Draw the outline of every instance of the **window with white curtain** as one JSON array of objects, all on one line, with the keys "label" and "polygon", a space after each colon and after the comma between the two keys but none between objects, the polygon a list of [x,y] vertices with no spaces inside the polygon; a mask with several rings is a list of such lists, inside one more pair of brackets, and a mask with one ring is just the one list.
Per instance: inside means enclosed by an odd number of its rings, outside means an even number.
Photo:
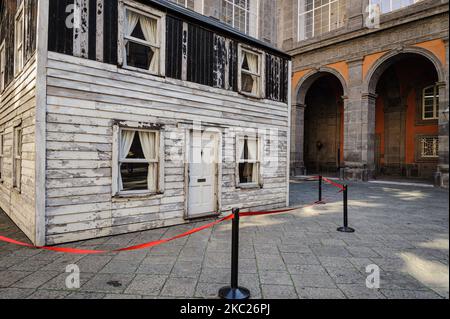
[{"label": "window with white curtain", "polygon": [[17,125],[19,126],[14,127],[13,136],[13,187],[20,191],[21,186],[22,168],[22,125]]},{"label": "window with white curtain", "polygon": [[260,142],[258,137],[244,135],[246,136],[237,136],[236,140],[237,148],[236,150],[237,154],[237,187],[248,186],[254,185],[255,186],[259,185],[260,181]]},{"label": "window with white curtain", "polygon": [[0,46],[0,92],[4,92],[3,91],[5,88],[5,70],[6,65],[5,42],[4,40]]},{"label": "window with white curtain", "polygon": [[136,9],[128,7],[125,7],[124,24],[124,38],[123,42],[124,46],[123,52],[124,54],[123,61],[124,67],[133,68],[146,71],[153,74],[160,74],[160,55],[161,51],[160,26],[161,24],[159,16],[141,12]]},{"label": "window with white curtain", "polygon": [[261,97],[261,91],[262,63],[262,56],[260,53],[242,48],[240,46],[239,53],[239,72],[238,81],[239,91],[242,93],[257,97]]},{"label": "window with white curtain", "polygon": [[419,2],[423,0],[370,0],[370,5],[375,5],[379,6],[380,10],[379,12],[383,14],[398,10],[406,7]]},{"label": "window with white curtain", "polygon": [[258,22],[259,0],[222,0],[222,16],[221,20],[226,23],[230,25],[240,31],[254,37],[258,38]]},{"label": "window with white curtain", "polygon": [[122,128],[119,128],[118,147],[118,178],[117,193],[122,194],[140,194],[155,193],[159,190],[160,146],[160,131]]},{"label": "window with white curtain", "polygon": [[434,85],[423,88],[422,105],[422,116],[423,120],[434,120],[439,119],[439,88],[437,85]]},{"label": "window with white curtain", "polygon": [[346,0],[298,0],[298,41],[301,41],[315,37],[339,28],[344,26],[344,24],[346,17]]},{"label": "window with white curtain", "polygon": [[17,12],[15,17],[14,42],[14,73],[17,74],[22,71],[23,67],[24,59],[24,6],[23,1],[19,8]]}]

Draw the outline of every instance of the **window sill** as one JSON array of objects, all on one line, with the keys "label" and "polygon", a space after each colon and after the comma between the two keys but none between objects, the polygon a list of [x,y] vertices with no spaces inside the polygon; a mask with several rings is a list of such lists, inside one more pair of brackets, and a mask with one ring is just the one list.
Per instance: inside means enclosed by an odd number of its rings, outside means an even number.
[{"label": "window sill", "polygon": [[264,188],[259,184],[252,183],[250,184],[240,184],[236,187],[239,189],[245,190],[250,189],[259,189]]},{"label": "window sill", "polygon": [[164,76],[158,73],[152,72],[149,70],[142,69],[137,67],[129,66],[124,64],[123,66],[122,64],[122,69],[123,69],[127,70],[141,73],[155,76],[160,77],[164,77]]},{"label": "window sill", "polygon": [[153,198],[155,199],[162,198],[164,194],[162,193],[155,192],[151,193],[128,193],[130,194],[125,193],[119,194],[121,193],[112,196],[113,201],[129,200],[136,199],[146,199]]},{"label": "window sill", "polygon": [[259,95],[255,95],[250,93],[244,92],[240,90],[239,92],[240,94],[245,96],[248,97],[256,99],[263,99],[263,97]]}]

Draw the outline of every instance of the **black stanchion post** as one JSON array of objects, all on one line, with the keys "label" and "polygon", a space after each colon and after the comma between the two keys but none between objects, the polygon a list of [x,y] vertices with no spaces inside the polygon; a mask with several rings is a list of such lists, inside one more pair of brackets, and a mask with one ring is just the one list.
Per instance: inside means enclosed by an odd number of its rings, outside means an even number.
[{"label": "black stanchion post", "polygon": [[233,209],[234,217],[232,221],[232,235],[231,268],[231,286],[224,287],[219,290],[219,297],[223,299],[234,300],[244,300],[250,298],[250,292],[247,288],[239,287],[238,282],[238,277],[239,269],[238,271],[239,251],[239,209]]},{"label": "black stanchion post", "polygon": [[318,202],[317,200],[316,204],[324,204],[324,202],[322,200],[322,191],[323,177],[321,176],[319,176],[318,181],[319,181],[318,186],[319,190],[318,195]]},{"label": "black stanchion post", "polygon": [[343,194],[343,210],[344,222],[344,226],[337,229],[338,231],[343,232],[352,233],[356,231],[353,228],[349,227],[348,226],[348,185],[344,185]]}]

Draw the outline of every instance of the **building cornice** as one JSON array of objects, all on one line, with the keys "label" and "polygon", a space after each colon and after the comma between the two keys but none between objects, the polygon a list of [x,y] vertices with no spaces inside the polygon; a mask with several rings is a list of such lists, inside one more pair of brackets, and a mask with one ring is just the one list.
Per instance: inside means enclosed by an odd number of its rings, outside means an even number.
[{"label": "building cornice", "polygon": [[[343,32],[338,34],[330,34],[330,36],[324,39],[319,38],[315,41],[306,45],[294,48],[290,50],[285,51],[292,56],[294,56],[319,49],[320,49],[339,43],[348,41],[385,31],[389,29],[412,23],[416,21],[441,15],[448,15],[449,10],[448,7],[448,3],[443,4],[441,3],[433,8],[425,11],[416,12],[406,17],[402,16],[402,20],[392,18],[385,22],[382,21],[381,27],[377,29],[362,28],[357,30],[343,30]],[[395,13],[397,16],[400,12],[394,12]]]}]

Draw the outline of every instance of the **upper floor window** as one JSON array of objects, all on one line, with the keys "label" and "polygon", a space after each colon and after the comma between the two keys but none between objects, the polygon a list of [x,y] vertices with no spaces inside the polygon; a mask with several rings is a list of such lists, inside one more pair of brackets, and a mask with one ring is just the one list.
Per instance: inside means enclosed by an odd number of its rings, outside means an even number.
[{"label": "upper floor window", "polygon": [[14,73],[16,74],[22,71],[23,67],[23,62],[24,58],[23,57],[24,49],[23,45],[24,43],[24,6],[23,1],[16,14],[15,19],[15,29],[14,36],[15,40],[14,45],[15,49],[14,56]]},{"label": "upper floor window", "polygon": [[423,0],[370,0],[370,4],[373,5],[378,5],[382,14],[391,12],[397,10],[398,10],[421,1]]},{"label": "upper floor window", "polygon": [[309,39],[331,31],[341,27],[344,25],[346,14],[346,0],[298,0],[299,7],[298,10],[298,41]]},{"label": "upper floor window", "polygon": [[434,85],[423,88],[422,105],[422,116],[423,120],[434,120],[439,119],[439,89],[437,85]]},{"label": "upper floor window", "polygon": [[[171,1],[183,6],[189,9],[194,10],[195,8],[195,0],[171,0]],[[202,0],[198,0],[196,1],[200,1]]]},{"label": "upper floor window", "polygon": [[262,89],[261,90],[262,66],[262,54],[258,52],[243,48],[240,45],[239,50],[239,71],[238,82],[239,92],[256,97],[261,97]]},{"label": "upper floor window", "polygon": [[222,21],[228,24],[242,32],[254,37],[258,37],[258,25],[257,27],[258,20],[259,0],[222,0]]},{"label": "upper floor window", "polygon": [[5,88],[5,70],[6,62],[5,45],[5,41],[3,41],[3,42],[0,46],[0,92],[4,92],[3,91]]},{"label": "upper floor window", "polygon": [[130,7],[125,7],[122,54],[123,52],[123,66],[133,69],[146,71],[153,74],[161,74],[162,69],[161,64],[162,59],[161,54],[162,49],[161,44],[162,43],[161,36],[162,30],[161,15],[152,9],[152,13],[143,12]]}]

